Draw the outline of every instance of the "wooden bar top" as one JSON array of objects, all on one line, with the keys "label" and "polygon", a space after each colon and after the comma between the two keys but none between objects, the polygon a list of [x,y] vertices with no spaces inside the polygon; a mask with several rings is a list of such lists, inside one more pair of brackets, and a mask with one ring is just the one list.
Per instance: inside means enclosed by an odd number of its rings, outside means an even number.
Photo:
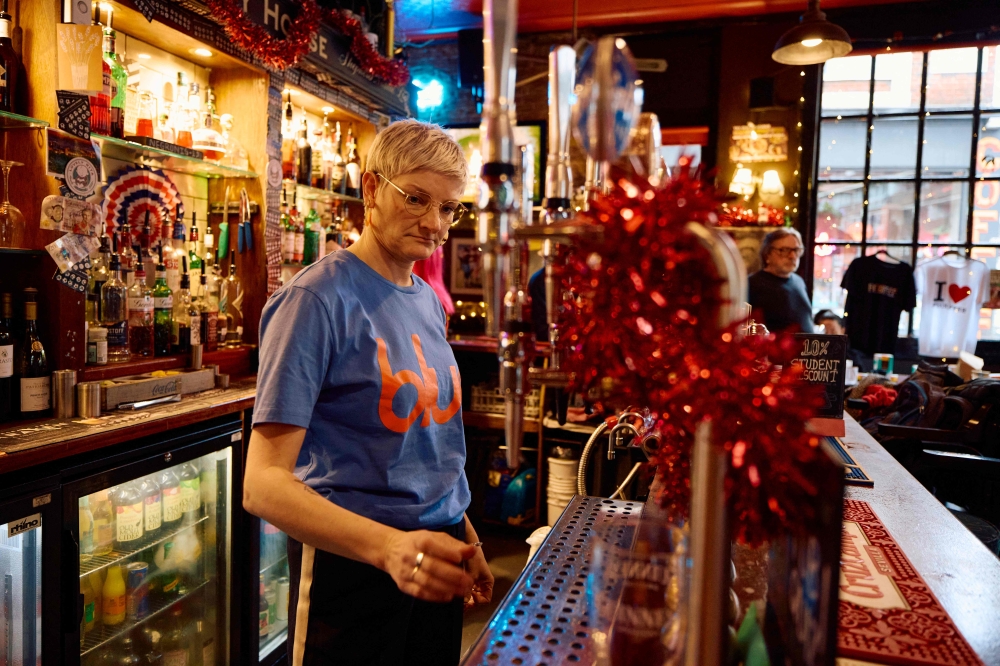
[{"label": "wooden bar top", "polygon": [[22,469],[195,423],[250,408],[254,403],[256,388],[256,378],[249,378],[232,382],[229,389],[214,389],[186,396],[180,402],[161,405],[137,411],[114,411],[96,419],[97,423],[84,422],[79,418],[61,420],[49,419],[22,424],[0,431],[0,474]]},{"label": "wooden bar top", "polygon": [[1000,561],[872,437],[851,416],[846,416],[846,435],[841,440],[874,481],[873,488],[847,486],[846,498],[868,502],[910,561],[926,582],[971,646],[988,666],[1000,666]]}]

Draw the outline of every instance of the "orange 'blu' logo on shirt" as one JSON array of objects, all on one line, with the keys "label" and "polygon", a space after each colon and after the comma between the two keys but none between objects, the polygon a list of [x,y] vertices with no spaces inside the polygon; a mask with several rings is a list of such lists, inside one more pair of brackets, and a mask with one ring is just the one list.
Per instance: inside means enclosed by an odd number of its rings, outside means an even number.
[{"label": "orange 'blu' logo on shirt", "polygon": [[[456,415],[461,406],[461,390],[459,373],[456,366],[449,366],[452,381],[453,395],[450,403],[444,411],[438,407],[439,392],[437,375],[434,369],[427,366],[423,353],[420,339],[417,334],[412,334],[412,340],[420,371],[420,375],[408,369],[403,369],[394,374],[390,365],[386,343],[383,339],[377,338],[377,355],[382,381],[382,385],[379,403],[379,416],[385,427],[394,432],[405,433],[422,414],[421,427],[429,427],[432,416],[435,423],[443,424]],[[393,410],[393,399],[401,388],[407,384],[412,384],[417,390],[418,395],[416,403],[407,417],[403,418],[398,417]]]}]

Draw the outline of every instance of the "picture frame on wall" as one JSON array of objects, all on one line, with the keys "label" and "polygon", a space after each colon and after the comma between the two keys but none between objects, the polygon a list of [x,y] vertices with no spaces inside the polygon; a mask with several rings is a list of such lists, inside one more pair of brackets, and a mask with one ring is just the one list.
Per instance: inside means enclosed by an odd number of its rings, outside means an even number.
[{"label": "picture frame on wall", "polygon": [[[474,201],[477,195],[479,174],[482,164],[480,138],[480,128],[478,124],[457,124],[446,126],[445,130],[461,147],[469,165],[469,177],[462,201]],[[513,128],[516,145],[534,144],[535,174],[533,200],[537,206],[541,203],[544,187],[544,165],[546,153],[547,131],[547,123],[543,121],[521,122]]]},{"label": "picture frame on wall", "polygon": [[456,296],[474,296],[481,297],[483,293],[482,274],[482,261],[481,252],[478,242],[473,238],[457,238],[453,237],[449,243],[450,247],[450,292]]}]

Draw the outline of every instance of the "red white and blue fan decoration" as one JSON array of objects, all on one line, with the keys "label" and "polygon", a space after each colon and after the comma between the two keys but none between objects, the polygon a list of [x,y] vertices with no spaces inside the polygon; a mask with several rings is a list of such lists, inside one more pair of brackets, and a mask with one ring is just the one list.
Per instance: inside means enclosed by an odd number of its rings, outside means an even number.
[{"label": "red white and blue fan decoration", "polygon": [[149,213],[150,229],[149,246],[154,247],[160,239],[162,227],[166,223],[172,223],[176,216],[183,216],[183,204],[176,186],[163,171],[139,166],[128,166],[121,169],[109,182],[105,189],[104,205],[108,234],[117,231],[127,221],[131,227],[134,238],[138,238],[142,231],[147,210]]}]

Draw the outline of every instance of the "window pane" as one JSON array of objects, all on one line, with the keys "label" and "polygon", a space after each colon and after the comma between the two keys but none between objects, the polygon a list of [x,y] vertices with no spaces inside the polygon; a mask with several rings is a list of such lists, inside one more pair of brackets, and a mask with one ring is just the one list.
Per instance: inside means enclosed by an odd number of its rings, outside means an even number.
[{"label": "window pane", "polygon": [[981,108],[1000,108],[1000,45],[983,48],[983,65],[980,101]]},{"label": "window pane", "polygon": [[855,115],[867,113],[869,102],[872,56],[855,56],[835,59],[826,62],[823,67],[822,116],[827,117],[839,115]]},{"label": "window pane", "polygon": [[859,182],[843,183],[820,183],[817,188],[817,203],[816,238],[817,242],[860,241],[862,236],[862,216],[864,196],[863,183]]},{"label": "window pane", "polygon": [[1000,244],[1000,181],[996,180],[974,181],[974,199],[972,239],[973,244]]},{"label": "window pane", "polygon": [[913,182],[894,183],[874,183],[870,185],[868,197],[868,241],[878,240],[899,241],[903,242],[912,241],[914,210],[914,202],[915,187]]},{"label": "window pane", "polygon": [[824,180],[849,179],[858,179],[864,176],[865,151],[867,132],[867,123],[863,120],[824,120],[821,125],[819,165],[819,179]]},{"label": "window pane", "polygon": [[[982,309],[980,312],[979,339],[988,340],[995,340],[1000,339],[1000,309]],[[971,257],[984,262],[992,270],[1000,270],[1000,248],[972,248]]]},{"label": "window pane", "polygon": [[[912,253],[912,247],[908,245],[906,246],[888,246],[884,245],[874,246],[869,245],[866,249],[866,255],[875,255],[881,250],[885,250],[890,256],[910,265],[913,266]],[[908,335],[909,311],[903,311],[900,315],[899,323],[897,331],[898,336],[905,337]]]},{"label": "window pane", "polygon": [[972,124],[972,116],[929,116],[925,121],[922,167],[922,177],[964,177],[968,175],[971,156]]},{"label": "window pane", "polygon": [[875,62],[875,84],[873,108],[876,113],[892,113],[920,110],[920,88],[923,59],[923,54],[919,52],[877,54]]},{"label": "window pane", "polygon": [[968,206],[968,183],[963,181],[947,182],[925,182],[921,183],[921,197],[920,220],[918,240],[922,243],[965,243]]},{"label": "window pane", "polygon": [[870,175],[872,179],[887,178],[914,178],[916,169],[918,120],[915,116],[911,118],[899,118],[877,119],[873,122],[870,165]]},{"label": "window pane", "polygon": [[846,300],[846,291],[839,287],[849,264],[859,255],[861,245],[840,245],[818,244],[814,248],[814,279],[812,304],[814,313],[824,309],[830,309],[842,314]]},{"label": "window pane", "polygon": [[929,52],[928,59],[926,109],[959,109],[972,108],[975,100],[975,84],[979,50],[975,46],[966,48],[944,49]]},{"label": "window pane", "polygon": [[983,114],[980,118],[980,135],[977,146],[977,167],[976,176],[981,177],[1000,177],[1000,114]]}]

